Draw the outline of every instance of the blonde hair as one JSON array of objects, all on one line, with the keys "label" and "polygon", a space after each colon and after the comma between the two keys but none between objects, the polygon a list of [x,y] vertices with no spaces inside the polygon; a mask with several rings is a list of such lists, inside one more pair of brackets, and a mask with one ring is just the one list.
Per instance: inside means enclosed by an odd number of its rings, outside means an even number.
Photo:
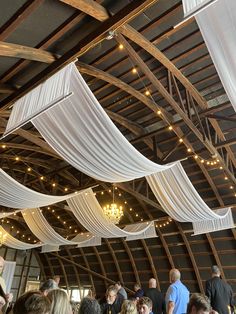
[{"label": "blonde hair", "polygon": [[63,290],[59,289],[52,289],[54,290],[50,290],[48,294],[48,297],[51,301],[52,302],[50,314],[70,314],[72,313],[72,309],[70,304],[69,301],[67,293]]},{"label": "blonde hair", "polygon": [[136,303],[130,300],[125,300],[122,305],[121,311],[120,314],[135,314],[139,313],[137,311]]}]

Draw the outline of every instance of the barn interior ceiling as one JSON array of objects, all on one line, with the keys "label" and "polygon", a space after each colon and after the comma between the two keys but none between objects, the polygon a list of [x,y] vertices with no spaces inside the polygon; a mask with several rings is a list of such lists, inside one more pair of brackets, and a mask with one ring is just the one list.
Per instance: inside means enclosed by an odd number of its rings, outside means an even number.
[{"label": "barn interior ceiling", "polygon": [[[217,209],[230,205],[236,218],[235,203],[236,198],[235,173],[236,163],[235,152],[236,148],[235,127],[236,115],[222,85],[194,17],[184,21],[181,0],[118,0],[93,1],[79,0],[13,0],[0,2],[0,132],[3,133],[14,102],[67,64],[73,61],[103,108],[125,137],[144,155],[152,161],[162,164],[180,160],[193,185],[210,208]],[[181,254],[191,260],[178,267],[187,272],[193,269],[194,275],[185,275],[194,291],[203,289],[201,280],[206,277],[208,264],[215,261],[224,269],[226,278],[231,278],[231,283],[236,288],[235,265],[224,261],[226,257],[218,258],[217,249],[235,257],[235,229],[191,238],[191,225],[171,221],[152,193],[144,178],[129,182],[115,184],[115,199],[124,207],[124,215],[120,222],[120,226],[134,222],[156,220],[158,239],[134,241],[127,244],[123,239],[104,240],[102,247],[79,249],[66,247],[58,253],[41,254],[39,260],[44,267],[44,276],[63,271],[65,285],[80,283],[100,287],[114,280],[122,279],[131,290],[134,281],[147,282],[149,275],[157,277],[162,288],[168,285],[167,271],[170,266],[178,266],[176,259]],[[93,186],[101,206],[112,202],[112,184],[98,181],[80,172],[65,161],[46,143],[32,124],[28,124],[2,140],[0,146],[0,156],[1,168],[22,184],[42,193],[60,195]],[[64,203],[43,208],[43,214],[57,232],[66,237],[71,237],[85,230],[69,210],[65,210]],[[1,220],[1,224],[16,237],[30,243],[37,240],[28,229],[20,213]],[[197,246],[204,256],[211,250],[211,258],[200,269],[195,255]],[[149,265],[147,275],[138,276],[139,270],[134,261],[135,257]],[[130,261],[131,266],[121,266],[117,261],[119,255],[119,261]],[[160,257],[159,274],[156,268],[156,251]],[[2,212],[9,212],[13,210],[2,207]],[[229,242],[224,250],[223,239]],[[76,278],[72,275],[75,270]]]}]

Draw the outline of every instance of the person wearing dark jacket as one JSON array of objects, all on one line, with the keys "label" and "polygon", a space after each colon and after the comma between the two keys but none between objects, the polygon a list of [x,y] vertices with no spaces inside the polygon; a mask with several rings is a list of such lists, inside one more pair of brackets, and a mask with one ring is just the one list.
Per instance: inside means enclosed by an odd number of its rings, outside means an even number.
[{"label": "person wearing dark jacket", "polygon": [[110,285],[112,286],[109,286],[106,292],[106,297],[104,301],[104,302],[101,303],[101,310],[102,314],[116,314],[120,313],[123,301],[124,301],[124,299],[122,295],[118,293],[117,289],[114,285]]},{"label": "person wearing dark jacket", "polygon": [[206,295],[210,300],[212,308],[220,314],[229,314],[229,308],[231,308],[232,313],[233,311],[234,303],[233,296],[233,292],[231,286],[220,278],[221,273],[220,272],[219,267],[215,265],[213,266],[212,267],[212,278],[206,281]]},{"label": "person wearing dark jacket", "polygon": [[146,290],[144,295],[152,300],[153,305],[152,308],[153,314],[164,314],[166,313],[165,304],[165,300],[163,294],[157,289],[156,284],[156,279],[152,278],[149,281],[149,288]]}]

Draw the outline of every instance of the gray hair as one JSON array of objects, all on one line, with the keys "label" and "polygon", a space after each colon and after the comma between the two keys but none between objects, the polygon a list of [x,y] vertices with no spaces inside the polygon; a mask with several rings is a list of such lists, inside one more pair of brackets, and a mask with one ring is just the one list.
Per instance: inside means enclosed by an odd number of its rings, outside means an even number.
[{"label": "gray hair", "polygon": [[49,279],[43,283],[39,289],[42,292],[49,291],[53,289],[57,289],[58,287],[56,283],[53,279]]},{"label": "gray hair", "polygon": [[88,298],[90,297],[86,297],[84,298],[83,298],[80,305],[78,314],[101,314],[101,309],[99,304],[97,300],[96,299]]},{"label": "gray hair", "polygon": [[220,270],[218,266],[217,265],[213,265],[211,268],[212,274],[220,275],[218,274],[220,274]]}]

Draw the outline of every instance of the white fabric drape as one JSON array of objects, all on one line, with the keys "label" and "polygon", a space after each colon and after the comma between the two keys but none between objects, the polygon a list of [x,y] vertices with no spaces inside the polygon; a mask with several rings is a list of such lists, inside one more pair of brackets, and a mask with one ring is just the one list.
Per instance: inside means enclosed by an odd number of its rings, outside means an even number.
[{"label": "white fabric drape", "polygon": [[39,247],[43,245],[41,243],[31,244],[26,243],[19,240],[10,235],[1,225],[0,227],[0,231],[4,234],[6,234],[6,238],[4,244],[5,245],[12,248],[19,250],[26,250]]},{"label": "white fabric drape", "polygon": [[[140,235],[130,235],[126,237],[126,241],[130,241],[140,239],[145,239],[157,237],[156,231],[155,229],[155,225],[154,221],[152,221],[147,229]],[[150,223],[145,222],[144,223],[134,224],[127,225],[123,230],[127,231],[125,232],[135,233],[138,229],[146,227],[144,226],[148,224]]]},{"label": "white fabric drape", "polygon": [[11,289],[13,279],[16,265],[16,262],[9,261],[5,261],[3,270],[2,274],[2,278],[5,280],[6,286],[6,293],[9,293]]},{"label": "white fabric drape", "polygon": [[43,245],[41,249],[41,253],[57,252],[60,250],[59,247],[59,245],[50,245],[46,244],[44,245]]},{"label": "white fabric drape", "polygon": [[230,210],[229,213],[227,215],[223,215],[225,214],[225,209],[219,209],[214,212],[218,215],[222,215],[224,217],[221,219],[211,219],[200,221],[196,221],[192,223],[193,227],[194,235],[204,234],[209,232],[222,230],[230,228],[235,228],[233,221],[232,213]]},{"label": "white fabric drape", "polygon": [[32,122],[50,146],[64,159],[74,167],[96,179],[108,182],[122,182],[132,180],[170,167],[156,164],[145,157],[134,148],[115,126],[99,103],[74,65],[73,66],[70,81],[70,90],[73,94],[70,98],[61,102],[61,103],[33,119]]},{"label": "white fabric drape", "polygon": [[68,65],[67,68],[64,68],[60,71],[35,88],[29,93],[24,96],[17,101],[14,105],[3,137],[11,133],[16,129],[23,126],[26,123],[33,117],[39,114],[65,98],[69,96],[69,83],[70,71],[73,65]]},{"label": "white fabric drape", "polygon": [[211,231],[216,231],[223,227],[226,228],[232,228],[234,225],[230,208],[225,208],[218,214],[212,211],[202,199],[195,189],[179,162],[175,166],[169,169],[164,172],[160,172],[146,177],[148,183],[157,199],[165,211],[173,218],[178,221],[185,222],[199,222],[199,226],[204,223],[205,220],[210,220],[214,221]]},{"label": "white fabric drape", "polygon": [[75,194],[69,194],[65,196],[55,196],[43,194],[30,189],[21,184],[8,175],[7,173],[0,169],[0,205],[12,208],[30,208],[47,206],[65,200],[70,197]]},{"label": "white fabric drape", "polygon": [[235,56],[236,42],[236,0],[219,0],[196,16],[196,19],[207,47],[225,90],[236,112],[236,60]]},{"label": "white fabric drape", "polygon": [[104,215],[103,210],[97,200],[91,188],[86,190],[73,198],[66,200],[69,206],[75,216],[86,229],[95,235],[105,238],[124,237],[134,235],[140,235],[142,238],[142,235],[147,229],[151,227],[151,223],[145,224],[145,227],[143,224],[139,225],[137,224],[136,230],[133,232],[129,232],[119,228],[113,223]]},{"label": "white fabric drape", "polygon": [[[90,233],[86,233],[83,235],[78,235],[72,239],[68,240],[64,238],[55,231],[47,221],[41,212],[40,209],[36,208],[34,209],[29,209],[23,210],[22,214],[25,221],[32,233],[45,244],[53,246],[58,245],[79,245],[77,246],[84,245],[90,245],[95,241],[94,236],[94,235]],[[93,239],[90,244],[89,243],[91,239]]]},{"label": "white fabric drape", "polygon": [[196,14],[200,12],[200,11],[205,9],[210,5],[214,3],[215,1],[219,1],[217,0],[182,0],[183,5],[184,17],[187,18],[191,17],[191,16]]}]

